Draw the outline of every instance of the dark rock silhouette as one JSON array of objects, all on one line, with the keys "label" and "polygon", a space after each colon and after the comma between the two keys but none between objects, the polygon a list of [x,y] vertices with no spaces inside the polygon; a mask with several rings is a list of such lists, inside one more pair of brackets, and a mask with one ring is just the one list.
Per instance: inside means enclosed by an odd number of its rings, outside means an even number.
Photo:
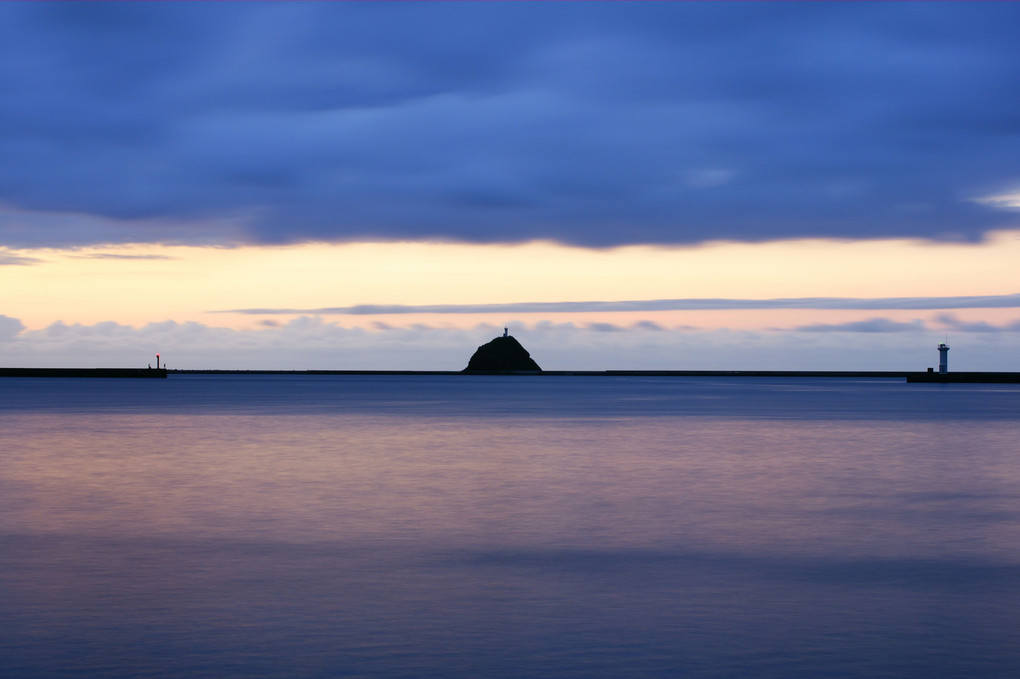
[{"label": "dark rock silhouette", "polygon": [[479,347],[472,356],[464,372],[484,372],[527,371],[540,372],[541,369],[524,348],[514,337],[505,334]]}]

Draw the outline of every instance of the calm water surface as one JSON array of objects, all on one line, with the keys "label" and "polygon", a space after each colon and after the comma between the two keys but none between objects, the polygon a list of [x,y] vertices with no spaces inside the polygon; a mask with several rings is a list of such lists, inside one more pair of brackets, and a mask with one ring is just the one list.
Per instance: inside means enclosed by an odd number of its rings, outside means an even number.
[{"label": "calm water surface", "polygon": [[910,385],[894,380],[660,378],[173,376],[167,380],[0,379],[0,675],[7,677],[738,677],[1016,677],[1020,672],[1020,393],[1016,385]]}]

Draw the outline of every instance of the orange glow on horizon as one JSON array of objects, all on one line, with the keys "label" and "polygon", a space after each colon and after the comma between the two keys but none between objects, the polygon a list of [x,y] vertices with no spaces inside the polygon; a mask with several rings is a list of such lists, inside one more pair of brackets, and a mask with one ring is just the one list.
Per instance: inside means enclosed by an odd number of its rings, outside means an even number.
[{"label": "orange glow on horizon", "polygon": [[[7,293],[0,314],[20,319],[31,330],[57,322],[91,324],[109,321],[135,326],[170,320],[242,329],[257,327],[265,320],[281,322],[303,314],[258,316],[220,312],[233,309],[276,308],[302,310],[370,304],[420,305],[642,300],[683,298],[886,297],[1014,294],[1020,291],[1015,262],[1020,261],[1020,232],[998,232],[981,244],[935,243],[907,240],[834,241],[813,239],[749,243],[716,242],[684,247],[630,246],[599,251],[540,242],[512,245],[480,245],[433,243],[357,243],[223,248],[142,244],[83,248],[5,251],[38,263],[0,266],[0,284]],[[812,324],[810,319],[866,319],[880,316],[901,321],[934,318],[936,311],[735,310],[697,311],[510,314],[417,314],[378,316],[330,315],[323,318],[347,326],[372,327],[377,321],[400,327],[420,323],[444,327],[471,327],[487,322],[501,327],[509,315],[527,322],[611,323],[624,326],[647,319],[668,327],[767,329]],[[951,310],[959,319],[1002,324],[1017,319],[1015,309]]]}]

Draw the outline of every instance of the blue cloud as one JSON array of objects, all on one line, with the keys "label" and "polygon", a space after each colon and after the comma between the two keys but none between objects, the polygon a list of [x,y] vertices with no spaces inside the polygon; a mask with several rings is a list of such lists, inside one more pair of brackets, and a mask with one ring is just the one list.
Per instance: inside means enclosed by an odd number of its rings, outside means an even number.
[{"label": "blue cloud", "polygon": [[911,332],[923,331],[927,329],[922,321],[916,320],[909,322],[899,322],[884,318],[874,318],[863,321],[850,322],[839,324],[817,324],[797,327],[793,330],[804,332],[823,332],[886,333]]},{"label": "blue cloud", "polygon": [[540,238],[593,246],[806,236],[977,239],[991,229],[1016,225],[1016,215],[973,200],[1016,188],[1020,133],[1015,84],[1020,81],[1020,48],[1014,34],[1020,11],[1015,3],[936,4],[550,3],[11,3],[1,5],[0,200],[21,215],[17,224],[0,219],[0,245],[33,246],[136,241],[185,242],[422,239],[504,242]]},{"label": "blue cloud", "polygon": [[982,333],[1020,332],[1020,320],[1015,321],[1004,326],[997,326],[983,321],[971,322],[966,322],[960,320],[952,314],[941,314],[936,317],[936,321],[945,328],[953,332]]},{"label": "blue cloud", "polygon": [[625,329],[612,323],[598,322],[586,324],[586,329],[597,332],[618,332]]},{"label": "blue cloud", "polygon": [[615,301],[553,302],[536,302],[493,304],[387,305],[366,304],[342,307],[302,308],[253,308],[218,310],[217,313],[238,313],[256,315],[293,315],[297,314],[340,315],[459,314],[526,313],[568,313],[707,310],[787,309],[900,310],[927,310],[973,308],[1020,308],[1020,293],[1009,295],[875,298],[783,298],[761,299],[703,298]]},{"label": "blue cloud", "polygon": [[[267,369],[411,369],[459,370],[477,346],[502,333],[502,326],[480,324],[470,329],[420,326],[352,328],[308,317],[242,331],[194,323],[160,322],[136,328],[111,322],[89,325],[56,323],[36,331],[22,328],[17,320],[0,318],[4,366],[145,366],[158,351],[171,368]],[[514,322],[511,329],[532,354],[554,370],[657,369],[922,370],[936,358],[934,331],[871,333],[865,341],[848,341],[846,331],[805,333],[792,330],[762,332],[705,331],[697,332],[646,332],[636,329],[602,334],[576,324],[543,322],[532,325]],[[959,334],[953,344],[954,365],[961,370],[1008,370],[1020,365],[1020,346],[995,334]]]},{"label": "blue cloud", "polygon": [[0,251],[0,266],[23,266],[37,264],[42,261],[40,259],[12,253]]},{"label": "blue cloud", "polygon": [[5,342],[11,340],[23,330],[26,329],[24,325],[19,319],[10,317],[4,315],[0,315],[0,340]]}]

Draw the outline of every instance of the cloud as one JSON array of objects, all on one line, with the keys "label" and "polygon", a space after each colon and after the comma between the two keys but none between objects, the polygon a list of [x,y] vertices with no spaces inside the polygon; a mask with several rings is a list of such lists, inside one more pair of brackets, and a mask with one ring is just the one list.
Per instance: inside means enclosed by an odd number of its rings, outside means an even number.
[{"label": "cloud", "polygon": [[996,208],[1013,210],[1020,209],[1020,190],[1014,190],[1010,192],[976,199],[976,202]]},{"label": "cloud", "polygon": [[960,320],[951,314],[940,314],[934,319],[945,328],[954,332],[981,333],[1020,332],[1020,319],[1014,322],[1003,326],[996,326],[983,321],[973,322],[965,322]]},{"label": "cloud", "polygon": [[883,318],[874,318],[863,321],[850,322],[839,324],[818,324],[796,327],[794,331],[805,332],[836,332],[843,333],[847,332],[862,333],[893,333],[926,331],[926,327],[922,321],[916,320],[909,322],[899,322]]},{"label": "cloud", "polygon": [[19,319],[9,317],[4,315],[0,315],[0,342],[6,342],[11,340],[23,330],[24,326]]},{"label": "cloud", "polygon": [[0,250],[0,266],[26,266],[41,263],[42,260],[37,258],[20,255]]},{"label": "cloud", "polygon": [[611,323],[599,322],[594,323],[590,323],[585,326],[588,329],[597,332],[618,332],[623,330],[624,328]]},{"label": "cloud", "polygon": [[69,255],[73,258],[89,259],[124,260],[172,260],[177,258],[168,255],[148,254],[132,254],[110,253],[91,253],[80,255]]},{"label": "cloud", "polygon": [[[231,245],[242,241],[244,236],[237,220],[228,218],[214,219],[184,218],[170,214],[165,218],[130,219],[102,214],[94,214],[14,207],[8,202],[0,205],[0,243],[30,247],[61,247],[72,248],[80,245],[113,243],[156,242],[166,244],[212,245]],[[2,125],[0,126],[0,149],[3,145]],[[4,173],[2,157],[0,158],[0,175]],[[4,10],[0,5],[0,17]]]},{"label": "cloud", "polygon": [[298,308],[249,308],[220,310],[215,313],[236,313],[254,315],[291,315],[302,314],[327,315],[467,314],[518,313],[575,313],[698,310],[799,309],[891,310],[957,309],[962,308],[1009,308],[1020,307],[1020,294],[1005,295],[928,297],[863,298],[812,297],[804,298],[742,299],[706,298],[612,301],[505,303],[507,304],[361,305],[304,309]]},{"label": "cloud", "polygon": [[710,239],[759,240],[807,236],[862,238],[893,236],[968,239],[1017,223],[1015,214],[972,198],[998,195],[1015,180],[1020,138],[1014,86],[1020,79],[1020,48],[1014,34],[1020,11],[1015,3],[956,4],[502,3],[5,3],[1,5],[0,198],[12,212],[0,221],[0,245],[36,247],[125,242],[219,243],[423,239],[499,242],[545,239],[599,247],[630,243],[687,243]]},{"label": "cloud", "polygon": [[[476,347],[501,334],[503,327],[485,323],[466,329],[430,326],[351,328],[316,317],[301,317],[278,325],[236,330],[197,323],[161,322],[136,328],[107,321],[91,325],[56,323],[42,329],[24,330],[16,319],[0,318],[0,366],[138,367],[153,363],[158,352],[171,368],[266,369],[298,369],[461,370]],[[934,338],[919,338],[916,332],[872,332],[866,342],[848,341],[844,331],[802,332],[795,329],[758,332],[720,330],[689,332],[681,328],[652,331],[640,324],[607,332],[566,322],[525,323],[512,319],[514,334],[542,367],[551,370],[652,369],[922,370],[935,359]],[[959,331],[953,344],[958,370],[1010,370],[1020,366],[1020,344],[997,333]]]},{"label": "cloud", "polygon": [[[628,326],[615,324],[606,322],[595,322],[584,324],[583,328],[587,330],[601,333],[634,332],[663,332],[667,329],[659,324],[649,320],[643,320],[632,323]],[[695,331],[696,329],[691,326],[681,326],[673,328],[673,330],[686,331]],[[571,324],[571,328],[576,327]]]}]

